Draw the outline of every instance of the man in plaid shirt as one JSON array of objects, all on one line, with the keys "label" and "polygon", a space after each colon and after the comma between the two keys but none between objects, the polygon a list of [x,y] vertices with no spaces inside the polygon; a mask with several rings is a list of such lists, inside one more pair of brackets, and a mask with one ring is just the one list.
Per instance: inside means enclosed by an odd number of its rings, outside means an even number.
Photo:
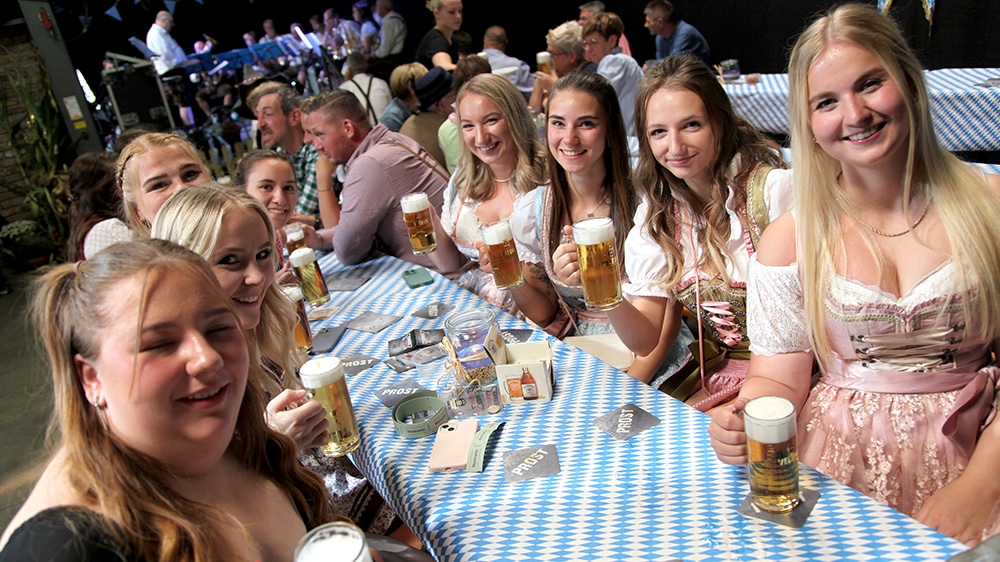
[{"label": "man in plaid shirt", "polygon": [[[301,97],[290,85],[278,82],[264,82],[255,88],[248,97],[247,103],[256,115],[262,143],[265,147],[284,151],[292,156],[299,194],[294,214],[303,216],[297,220],[316,216],[319,211],[317,187],[316,164],[319,154],[311,144],[304,142],[305,133],[302,126],[300,109]],[[307,220],[301,222],[315,223],[315,219]]]}]

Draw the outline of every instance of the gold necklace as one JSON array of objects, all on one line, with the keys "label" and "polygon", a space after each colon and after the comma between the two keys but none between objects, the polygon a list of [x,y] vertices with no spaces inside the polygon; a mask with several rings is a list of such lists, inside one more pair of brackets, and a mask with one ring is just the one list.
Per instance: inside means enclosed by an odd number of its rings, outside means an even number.
[{"label": "gold necklace", "polygon": [[860,225],[865,227],[877,234],[889,238],[899,237],[906,234],[915,229],[924,219],[928,212],[930,204],[930,199],[928,198],[927,204],[922,212],[912,225],[911,225],[905,230],[895,233],[887,233],[865,222],[849,213],[848,213],[851,218]]}]

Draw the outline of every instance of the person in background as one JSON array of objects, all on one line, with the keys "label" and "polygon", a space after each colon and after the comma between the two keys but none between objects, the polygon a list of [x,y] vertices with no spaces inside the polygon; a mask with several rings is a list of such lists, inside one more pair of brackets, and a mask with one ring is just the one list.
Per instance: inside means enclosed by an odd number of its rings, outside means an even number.
[{"label": "person in background", "polygon": [[262,28],[264,31],[264,35],[259,38],[259,43],[265,43],[277,40],[278,35],[275,29],[274,23],[272,19],[269,18],[264,20],[262,24]]},{"label": "person in background", "polygon": [[303,107],[306,129],[317,149],[336,164],[344,166],[345,175],[340,222],[336,227],[317,231],[311,237],[307,232],[307,243],[317,249],[334,251],[341,264],[353,265],[368,259],[376,248],[388,254],[437,271],[453,279],[467,266],[468,261],[457,249],[443,230],[437,233],[439,255],[436,266],[427,255],[414,255],[398,199],[407,194],[425,192],[435,213],[439,212],[448,177],[444,168],[415,141],[401,134],[390,132],[383,124],[372,128],[357,98],[348,92],[335,90],[308,99]]},{"label": "person in background", "polygon": [[442,123],[446,121],[452,110],[452,106],[455,98],[452,89],[453,81],[450,73],[439,67],[434,67],[416,81],[415,89],[421,107],[404,122],[399,132],[415,140],[443,166],[446,166],[446,159],[443,151],[438,141],[438,131]]},{"label": "person in background", "polygon": [[387,107],[392,97],[389,85],[383,80],[368,74],[368,63],[366,57],[358,51],[353,51],[347,55],[345,64],[344,81],[338,88],[350,91],[355,94],[366,109],[372,126],[377,125],[380,117]]},{"label": "person in background", "polygon": [[242,560],[287,559],[307,530],[336,518],[321,478],[295,461],[295,443],[269,428],[261,414],[265,401],[260,385],[247,383],[261,376],[259,359],[249,346],[231,301],[201,256],[162,239],[119,243],[81,263],[59,265],[37,279],[30,315],[44,345],[52,374],[54,452],[37,484],[0,538],[0,561],[93,560]]},{"label": "person in background", "polygon": [[766,139],[734,111],[728,97],[714,73],[691,53],[665,59],[647,71],[640,87],[635,109],[640,151],[633,181],[644,194],[625,242],[624,257],[629,283],[622,287],[628,298],[608,314],[621,340],[637,354],[661,356],[669,352],[682,324],[682,310],[698,320],[700,345],[688,367],[665,381],[644,380],[704,412],[736,396],[746,375],[749,357],[746,329],[746,269],[763,229],[775,218],[792,209],[791,171],[783,169],[779,145]]},{"label": "person in background", "polygon": [[[440,125],[437,132],[438,144],[445,158],[445,164],[449,174],[454,174],[457,168],[462,142],[456,111],[452,111]],[[463,85],[469,81],[474,76],[491,72],[490,64],[483,57],[475,56],[460,59],[453,74],[452,96],[456,96]]]},{"label": "person in background", "polygon": [[122,216],[105,219],[93,225],[84,240],[84,259],[88,259],[103,249],[117,242],[148,237],[150,222],[163,202],[178,189],[212,181],[212,175],[187,139],[175,134],[154,132],[139,134],[122,149],[117,161],[115,180],[121,195]]},{"label": "person in background", "polygon": [[415,93],[415,82],[429,71],[421,64],[416,62],[401,65],[392,70],[390,78],[390,88],[393,96],[380,118],[380,122],[393,132],[398,132],[406,120],[419,106],[419,99]]},{"label": "person in background", "polygon": [[[747,313],[752,353],[749,375],[734,405],[713,410],[709,433],[716,455],[729,465],[746,463],[744,422],[735,412],[746,400],[767,394],[785,397],[796,405],[798,459],[835,479],[970,546],[1000,530],[1000,490],[995,475],[1000,459],[1000,426],[994,417],[999,370],[993,353],[1000,334],[1000,254],[995,250],[1000,240],[1000,178],[967,165],[937,143],[923,69],[894,21],[870,5],[844,4],[813,20],[794,43],[789,62],[789,95],[796,212],[776,219],[765,232],[749,269]],[[814,358],[820,367],[819,381],[811,385]]]},{"label": "person in background", "polygon": [[473,45],[472,35],[463,30],[456,30],[452,36],[452,42],[454,43],[458,56],[458,60],[470,56],[478,54]]},{"label": "person in background", "polygon": [[[517,89],[504,78],[487,72],[470,78],[459,90],[456,109],[461,135],[459,166],[451,178],[444,196],[441,223],[462,253],[475,262],[486,263],[486,270],[472,267],[455,282],[511,314],[517,314],[515,302],[509,292],[499,290],[489,269],[480,228],[510,218],[517,201],[546,181],[545,151],[538,137],[534,123]],[[480,57],[471,57],[459,62],[459,69],[465,60],[474,60]]]},{"label": "person in background", "polygon": [[404,18],[398,13],[394,11],[393,0],[375,0],[375,7],[376,15],[381,19],[377,47],[372,51],[369,61],[373,73],[383,79],[387,79],[389,75],[400,62],[400,56],[403,50],[407,35],[407,27]]},{"label": "person in background", "polygon": [[357,49],[367,58],[372,52],[377,45],[379,34],[379,28],[373,20],[371,8],[366,0],[359,0],[352,5],[352,13],[353,19],[360,27],[360,36],[361,42]]},{"label": "person in background", "polygon": [[287,239],[284,226],[288,224],[297,200],[298,193],[292,160],[286,153],[268,149],[250,151],[238,162],[233,185],[243,189],[267,208],[275,234],[275,254],[278,270],[275,276],[276,282],[281,286],[297,284],[297,280],[289,264],[284,258]]},{"label": "person in background", "polygon": [[302,125],[301,96],[289,84],[270,81],[259,84],[248,96],[247,104],[255,113],[263,147],[281,150],[291,155],[295,165],[296,179],[299,190],[298,202],[292,220],[312,226],[316,225],[316,214],[320,215],[321,222],[332,227],[331,221],[339,214],[338,194],[334,191],[334,165],[320,155],[310,143],[306,142],[306,135]]},{"label": "person in background", "polygon": [[514,67],[515,71],[505,75],[527,99],[530,95],[534,85],[534,77],[527,63],[505,53],[508,43],[508,37],[503,27],[497,26],[490,26],[485,32],[483,42],[483,52],[486,53],[492,70],[510,69]]},{"label": "person in background", "polygon": [[628,137],[636,137],[636,132],[633,120],[636,94],[643,75],[641,68],[632,57],[621,52],[616,46],[623,29],[623,23],[616,14],[609,12],[601,12],[590,17],[584,25],[582,32],[586,47],[586,56],[591,61],[597,63],[597,72],[607,78],[615,89],[625,122]]},{"label": "person in background", "polygon": [[452,39],[453,33],[461,28],[463,7],[461,0],[427,0],[426,7],[434,14],[435,26],[424,35],[417,47],[414,60],[429,69],[438,66],[447,71],[453,70],[459,57],[457,49]]},{"label": "person in background", "polygon": [[[579,11],[579,16],[577,21],[582,28],[593,15],[607,11],[604,3],[600,1],[591,1],[583,4],[578,7]],[[619,37],[616,46],[621,49],[622,53],[628,56],[632,56],[629,43],[623,32]]]},{"label": "person in background", "polygon": [[551,57],[553,72],[549,73],[536,71],[533,88],[529,101],[529,107],[537,110],[542,108],[549,90],[557,79],[575,70],[597,72],[597,64],[585,59],[585,44],[582,33],[582,27],[576,20],[566,22],[549,31],[546,36],[547,50]]},{"label": "person in background", "polygon": [[199,63],[197,59],[189,59],[182,48],[170,34],[174,26],[174,17],[169,11],[159,11],[146,36],[146,45],[156,56],[151,58],[157,73],[162,77],[172,78],[176,86],[172,87],[172,92],[179,110],[179,114],[184,124],[192,126],[195,122],[192,109],[194,102],[194,88],[189,85],[188,74],[185,68]]},{"label": "person in background", "polygon": [[644,25],[655,38],[656,50],[656,60],[661,60],[669,56],[690,52],[696,56],[707,65],[711,65],[709,44],[697,29],[683,20],[678,18],[670,1],[666,0],[651,0],[644,9],[645,19]]},{"label": "person in background", "polygon": [[84,242],[92,227],[99,222],[117,217],[117,213],[121,206],[121,196],[115,181],[116,155],[109,152],[91,152],[80,155],[74,160],[69,169],[69,187],[72,199],[69,211],[69,231],[67,239],[65,256],[67,261],[76,261],[85,259]]}]

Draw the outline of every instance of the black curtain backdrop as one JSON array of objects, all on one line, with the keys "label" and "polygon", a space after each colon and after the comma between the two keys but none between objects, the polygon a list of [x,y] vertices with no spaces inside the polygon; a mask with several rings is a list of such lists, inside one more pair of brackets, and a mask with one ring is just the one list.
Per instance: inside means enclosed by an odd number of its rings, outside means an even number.
[{"label": "black curtain backdrop", "polygon": [[[771,73],[784,71],[788,52],[796,36],[813,16],[840,2],[825,0],[675,0],[675,8],[681,17],[699,29],[710,43],[713,61],[737,57],[744,72]],[[995,27],[1000,21],[1000,2],[989,0],[938,0],[932,27],[924,18],[921,0],[895,0],[890,13],[899,23],[926,68],[969,67],[1000,67],[1000,36]],[[94,86],[98,79],[105,51],[141,56],[126,40],[133,35],[143,40],[157,12],[167,6],[160,0],[53,0],[54,10],[73,62]],[[251,0],[177,0],[174,11],[176,23],[173,35],[188,52],[204,32],[222,42],[215,50],[224,51],[243,47],[242,34],[251,29],[262,35],[261,21],[272,17],[280,33],[297,21],[308,30],[308,18],[330,6],[349,18],[350,0],[303,1]],[[560,23],[577,17],[580,0],[484,2],[480,0],[466,0],[463,29],[472,35],[474,48],[481,49],[483,32],[491,24],[505,27],[510,38],[508,53],[534,65],[534,53],[545,49],[545,33]],[[654,55],[653,40],[643,25],[645,0],[605,0],[609,10],[621,15],[635,58],[641,63]],[[396,0],[397,9],[408,21],[411,53],[418,40],[434,23],[422,0]],[[21,17],[17,2],[5,1],[0,9],[0,22]],[[115,6],[122,21],[105,14]],[[80,17],[90,17],[85,29]]]}]

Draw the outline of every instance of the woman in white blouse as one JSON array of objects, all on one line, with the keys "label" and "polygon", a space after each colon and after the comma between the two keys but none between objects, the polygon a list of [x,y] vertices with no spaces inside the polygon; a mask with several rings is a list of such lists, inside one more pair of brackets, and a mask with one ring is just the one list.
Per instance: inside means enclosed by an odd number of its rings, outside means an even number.
[{"label": "woman in white blouse", "polygon": [[636,354],[662,356],[670,350],[681,327],[683,312],[697,318],[699,344],[688,367],[654,384],[679,399],[690,401],[703,411],[735,396],[746,374],[749,358],[745,318],[745,285],[747,266],[761,230],[773,219],[791,208],[791,173],[777,168],[782,164],[777,144],[764,139],[749,123],[734,114],[729,98],[713,73],[696,56],[682,55],[665,59],[645,74],[636,102],[636,129],[639,136],[639,161],[633,182],[644,194],[625,244],[625,264],[629,281],[622,289],[631,298],[607,313],[621,339]]},{"label": "woman in white blouse", "polygon": [[498,291],[491,275],[480,229],[510,217],[516,201],[542,183],[545,177],[545,153],[522,95],[507,79],[498,75],[482,74],[474,77],[462,87],[457,97],[456,114],[462,139],[458,166],[445,192],[441,218],[441,223],[460,251],[472,260],[481,260],[482,268],[468,271],[457,280],[460,285],[509,312],[516,313],[516,306],[508,291]]}]

